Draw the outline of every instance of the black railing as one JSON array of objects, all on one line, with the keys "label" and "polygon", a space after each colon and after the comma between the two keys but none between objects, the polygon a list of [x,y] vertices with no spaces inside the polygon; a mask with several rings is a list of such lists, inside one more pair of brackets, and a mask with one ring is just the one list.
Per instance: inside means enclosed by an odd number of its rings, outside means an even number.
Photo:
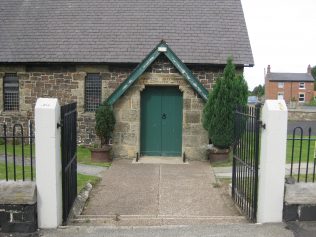
[{"label": "black railing", "polygon": [[70,211],[77,195],[77,130],[77,116],[76,103],[71,103],[61,107],[61,142],[62,164],[62,185],[63,207],[63,223],[66,223]]},{"label": "black railing", "polygon": [[233,155],[232,187],[232,196],[235,202],[251,221],[256,221],[258,190],[258,176],[259,154],[260,130],[260,113],[261,105],[257,104],[256,106],[246,106],[238,107],[235,113],[235,137]]},{"label": "black railing", "polygon": [[312,135],[312,130],[311,126],[308,130],[307,135],[304,135],[304,131],[302,127],[295,127],[293,130],[292,136],[287,139],[288,144],[287,145],[287,157],[291,159],[290,173],[289,175],[294,178],[297,182],[301,182],[303,178],[305,182],[315,182],[316,153],[316,137]]},{"label": "black railing", "polygon": [[15,181],[20,180],[29,180],[33,181],[34,175],[33,165],[34,147],[34,137],[32,123],[30,122],[28,126],[28,131],[26,136],[26,134],[22,125],[23,124],[15,124],[11,127],[9,127],[5,124],[2,125],[2,134],[0,137],[1,142],[0,144],[1,148],[0,159],[0,179],[5,179],[6,181],[13,180]]}]

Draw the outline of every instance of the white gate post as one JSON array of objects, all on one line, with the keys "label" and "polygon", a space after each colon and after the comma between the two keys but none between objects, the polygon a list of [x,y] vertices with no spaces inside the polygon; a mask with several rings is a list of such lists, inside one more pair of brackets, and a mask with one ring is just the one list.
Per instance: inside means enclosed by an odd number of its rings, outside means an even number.
[{"label": "white gate post", "polygon": [[37,196],[37,201],[38,223],[39,228],[57,228],[62,222],[62,187],[60,147],[60,129],[57,128],[57,125],[60,121],[60,107],[57,99],[39,98],[36,103],[35,110],[35,134],[36,156],[36,174]]},{"label": "white gate post", "polygon": [[286,160],[287,121],[288,117],[287,108],[284,100],[266,100],[262,110],[262,121],[265,125],[265,129],[262,129],[261,142],[260,167],[259,172],[258,204],[257,217],[257,223],[263,223],[282,222],[283,201],[284,195],[285,166]]}]

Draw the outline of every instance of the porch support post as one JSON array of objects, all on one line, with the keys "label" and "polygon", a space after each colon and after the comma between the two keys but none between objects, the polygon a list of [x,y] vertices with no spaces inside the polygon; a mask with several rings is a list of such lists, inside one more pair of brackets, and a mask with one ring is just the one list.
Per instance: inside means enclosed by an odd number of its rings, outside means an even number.
[{"label": "porch support post", "polygon": [[261,149],[259,177],[258,202],[257,219],[257,223],[263,223],[282,222],[282,217],[284,193],[285,167],[286,159],[287,122],[288,118],[288,112],[284,100],[266,100],[262,110],[262,122],[266,127],[262,129],[261,142]]},{"label": "porch support post", "polygon": [[60,107],[57,99],[39,98],[36,103],[35,110],[35,133],[36,155],[36,174],[37,196],[38,228],[57,228],[62,222],[62,181],[60,147],[60,141],[61,137],[60,132],[56,124],[60,122]]}]

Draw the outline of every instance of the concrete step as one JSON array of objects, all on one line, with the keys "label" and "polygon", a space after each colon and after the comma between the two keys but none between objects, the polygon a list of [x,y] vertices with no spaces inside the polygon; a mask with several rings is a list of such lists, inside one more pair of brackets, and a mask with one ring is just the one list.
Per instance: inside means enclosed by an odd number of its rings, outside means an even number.
[{"label": "concrete step", "polygon": [[244,223],[248,223],[247,219],[243,216],[171,216],[161,215],[157,216],[149,215],[81,215],[76,218],[69,221],[69,225],[106,226],[151,226],[190,225],[220,224]]},{"label": "concrete step", "polygon": [[[294,237],[294,235],[291,231],[287,229],[285,224],[281,223],[275,224],[264,224],[266,225],[243,223],[239,223],[235,224],[218,224],[198,225],[154,226],[124,226],[126,227],[118,226],[71,226],[61,227],[57,229],[45,230],[40,230],[39,236],[46,237],[87,237],[85,236],[94,237],[98,237],[102,236],[111,237],[117,237],[121,236],[128,237],[226,237],[230,236],[235,237]],[[314,235],[305,235],[310,237]]]}]

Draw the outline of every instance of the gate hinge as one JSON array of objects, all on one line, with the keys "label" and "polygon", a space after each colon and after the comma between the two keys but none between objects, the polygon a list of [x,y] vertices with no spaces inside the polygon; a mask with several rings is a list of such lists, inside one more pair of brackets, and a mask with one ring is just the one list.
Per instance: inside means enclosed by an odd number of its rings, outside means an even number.
[{"label": "gate hinge", "polygon": [[264,128],[262,129],[266,129],[266,124],[262,124],[264,123],[260,120],[257,122],[259,123],[259,127]]},{"label": "gate hinge", "polygon": [[57,129],[62,127],[62,125],[63,127],[62,122],[58,123],[57,124]]}]

